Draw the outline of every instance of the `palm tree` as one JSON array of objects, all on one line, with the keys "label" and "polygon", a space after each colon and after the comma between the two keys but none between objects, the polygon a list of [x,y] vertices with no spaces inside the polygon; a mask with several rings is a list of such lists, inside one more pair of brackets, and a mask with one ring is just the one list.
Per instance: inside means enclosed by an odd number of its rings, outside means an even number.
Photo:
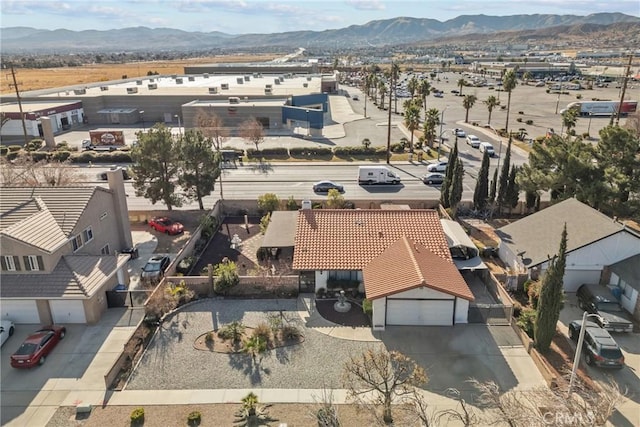
[{"label": "palm tree", "polygon": [[523,78],[525,82],[526,85],[528,85],[530,79],[531,81],[532,77],[532,74],[528,71],[526,71],[523,76]]},{"label": "palm tree", "polygon": [[507,113],[506,117],[505,130],[509,135],[509,130],[508,126],[509,122],[510,108],[511,97],[513,89],[516,87],[517,83],[516,73],[515,70],[508,70],[504,75],[502,80],[503,86],[503,90],[508,93]]},{"label": "palm tree", "polygon": [[[400,73],[400,66],[396,63],[392,62],[391,71],[391,80],[392,86],[391,91],[393,91],[393,98],[395,99],[394,106],[394,110],[396,114],[397,112],[397,83]],[[390,95],[390,107],[388,108],[391,108],[391,92]]]},{"label": "palm tree", "polygon": [[436,128],[440,123],[440,110],[433,108],[427,111],[425,116],[425,120],[423,129],[425,138],[427,140],[430,147],[433,147],[435,138]]},{"label": "palm tree", "polygon": [[463,107],[465,108],[466,112],[465,119],[465,123],[468,123],[468,119],[469,111],[473,106],[477,100],[477,97],[474,95],[466,95],[463,100]]},{"label": "palm tree", "polygon": [[489,114],[488,119],[488,123],[490,126],[491,120],[492,112],[495,107],[500,105],[500,103],[498,99],[493,95],[491,95],[484,101],[483,102],[487,107]]},{"label": "palm tree", "polygon": [[405,101],[403,105],[404,109],[404,123],[407,128],[411,133],[409,147],[410,145],[410,152],[413,152],[413,146],[414,132],[419,128],[420,122],[420,108],[419,101],[410,99]]},{"label": "palm tree", "polygon": [[407,85],[407,88],[411,95],[412,100],[419,88],[420,82],[416,76],[414,75],[409,81]]},{"label": "palm tree", "polygon": [[[566,127],[567,131],[568,139],[571,134],[571,129],[575,127],[577,122],[577,117],[578,113],[575,109],[571,108],[566,110],[561,114],[562,118],[562,128]],[[562,136],[562,129],[561,134]]]},{"label": "palm tree", "polygon": [[460,97],[462,94],[462,89],[466,84],[466,82],[464,78],[462,78],[458,80],[457,85],[460,88],[459,93]]},{"label": "palm tree", "polygon": [[378,84],[378,92],[380,93],[381,99],[380,104],[380,108],[384,108],[385,104],[384,106],[385,95],[387,92],[387,87],[384,81],[379,79]]},{"label": "palm tree", "polygon": [[431,92],[431,86],[427,79],[425,79],[420,82],[418,89],[418,91],[422,99],[422,105],[425,111],[425,120],[426,118],[427,109],[427,105],[426,103],[427,97]]}]

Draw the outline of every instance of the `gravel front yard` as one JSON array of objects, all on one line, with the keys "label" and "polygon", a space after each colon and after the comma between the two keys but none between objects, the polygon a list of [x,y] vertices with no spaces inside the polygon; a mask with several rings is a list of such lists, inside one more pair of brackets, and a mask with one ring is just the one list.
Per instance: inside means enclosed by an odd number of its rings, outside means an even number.
[{"label": "gravel front yard", "polygon": [[[138,390],[171,389],[226,389],[259,387],[264,388],[309,389],[316,388],[342,388],[340,377],[344,364],[350,356],[358,354],[367,348],[380,348],[383,343],[360,342],[337,339],[305,327],[297,311],[297,302],[293,299],[273,300],[207,300],[199,301],[183,309],[165,322],[152,341],[126,388]],[[268,312],[280,313],[299,327],[305,337],[305,341],[299,345],[278,348],[265,353],[254,361],[248,354],[226,354],[196,350],[193,345],[196,338],[202,334],[237,320],[248,326],[255,326],[262,321],[266,321]]]}]

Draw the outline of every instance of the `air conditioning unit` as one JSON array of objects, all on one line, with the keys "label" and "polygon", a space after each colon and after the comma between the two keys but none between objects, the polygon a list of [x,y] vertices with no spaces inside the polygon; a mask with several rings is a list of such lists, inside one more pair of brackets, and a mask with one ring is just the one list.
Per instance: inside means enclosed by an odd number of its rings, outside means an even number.
[{"label": "air conditioning unit", "polygon": [[136,87],[131,87],[127,88],[127,93],[130,94],[134,94],[138,93],[138,88]]},{"label": "air conditioning unit", "polygon": [[209,87],[209,93],[212,94],[217,94],[218,92],[218,88],[216,87]]},{"label": "air conditioning unit", "polygon": [[152,83],[148,84],[148,89],[151,90],[157,89],[157,83]]}]

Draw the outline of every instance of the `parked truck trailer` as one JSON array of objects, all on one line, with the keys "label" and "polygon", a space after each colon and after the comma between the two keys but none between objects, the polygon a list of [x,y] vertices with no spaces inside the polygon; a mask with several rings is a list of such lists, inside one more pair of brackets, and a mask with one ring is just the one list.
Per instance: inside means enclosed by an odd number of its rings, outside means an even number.
[{"label": "parked truck trailer", "polygon": [[[561,111],[561,114],[568,110],[573,109],[577,111],[580,116],[607,116],[609,117],[616,114],[620,105],[620,101],[579,101],[568,104],[566,108]],[[638,102],[636,101],[623,101],[622,105],[620,109],[620,114],[623,116],[636,111]]]},{"label": "parked truck trailer", "polygon": [[370,185],[373,184],[399,184],[401,180],[399,175],[385,166],[360,166],[358,174],[358,183]]},{"label": "parked truck trailer", "polygon": [[90,139],[82,141],[82,148],[86,150],[105,151],[114,151],[124,147],[125,145],[125,139],[123,131],[117,131],[109,130],[107,131],[90,131]]}]

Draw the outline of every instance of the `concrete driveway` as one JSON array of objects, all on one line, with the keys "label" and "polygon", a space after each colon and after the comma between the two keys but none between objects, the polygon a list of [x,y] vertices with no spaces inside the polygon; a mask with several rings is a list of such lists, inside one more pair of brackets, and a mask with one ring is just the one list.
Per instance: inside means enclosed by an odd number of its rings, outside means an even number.
[{"label": "concrete driveway", "polygon": [[[177,389],[237,389],[256,388],[283,389],[344,388],[341,379],[342,369],[348,358],[370,348],[384,348],[405,353],[427,369],[430,380],[425,389],[441,395],[449,387],[458,388],[468,400],[473,397],[467,379],[474,378],[483,381],[494,381],[504,390],[542,385],[544,381],[510,326],[458,325],[451,327],[393,327],[376,335],[378,342],[366,342],[337,338],[331,332],[337,327],[331,324],[309,329],[304,320],[308,315],[295,300],[203,300],[186,307],[166,321],[155,336],[127,386],[129,390]],[[252,363],[250,356],[243,354],[227,354],[195,350],[193,344],[196,337],[237,319],[250,327],[266,319],[266,312],[281,312],[288,318],[295,319],[305,338],[304,344],[269,352],[257,363]],[[206,369],[193,369],[197,366],[206,366]],[[363,329],[363,333],[370,335],[369,329]]]},{"label": "concrete driveway", "polygon": [[[619,386],[622,391],[626,391],[627,396],[618,408],[618,413],[611,421],[617,426],[640,426],[640,334],[634,333],[618,333],[612,335],[622,350],[625,360],[625,367],[620,370],[608,370],[585,365],[589,376],[596,381],[604,384],[611,380]],[[577,301],[575,293],[566,294],[565,305],[560,315],[559,328],[564,334],[568,336],[568,324],[573,320],[581,320],[583,312],[577,305]],[[575,350],[575,343],[571,342]]]}]

